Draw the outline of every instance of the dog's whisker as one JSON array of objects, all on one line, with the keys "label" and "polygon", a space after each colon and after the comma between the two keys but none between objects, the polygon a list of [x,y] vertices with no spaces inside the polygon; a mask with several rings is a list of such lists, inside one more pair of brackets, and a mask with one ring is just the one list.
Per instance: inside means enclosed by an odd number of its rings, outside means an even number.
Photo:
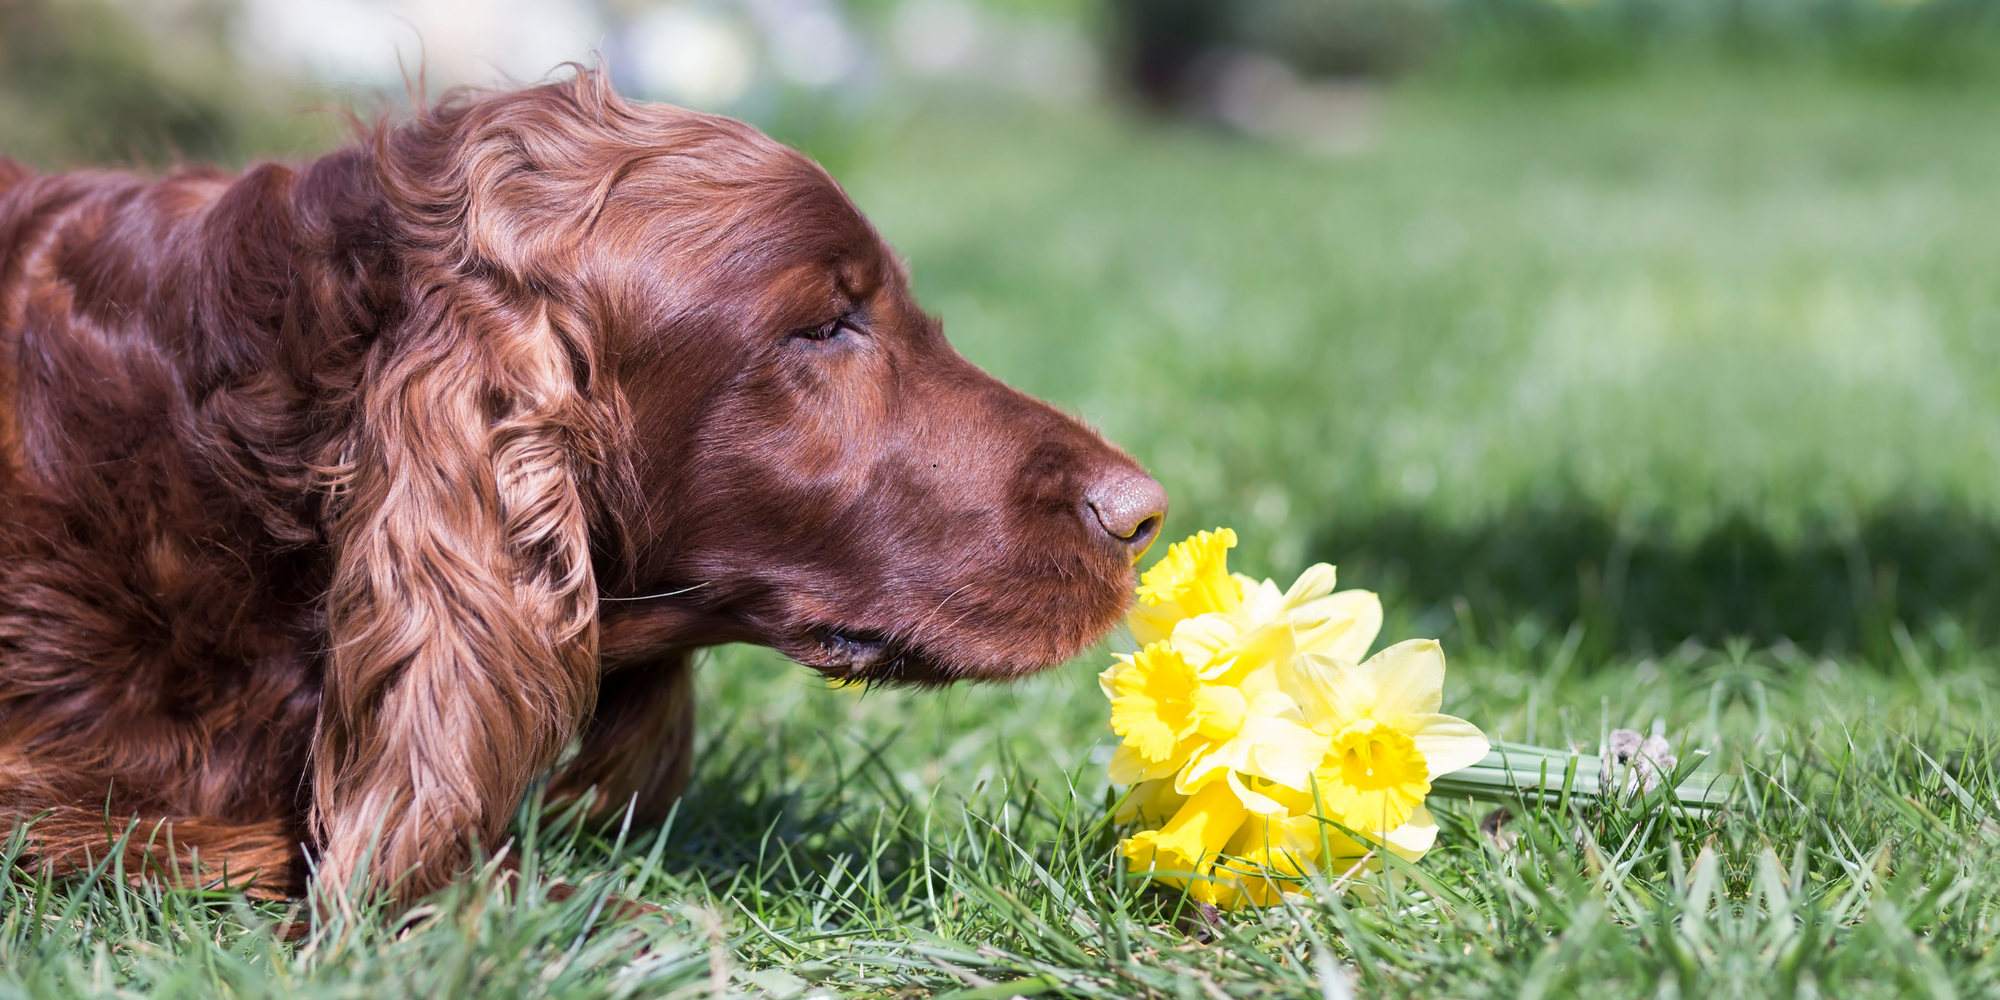
[{"label": "dog's whisker", "polygon": [[912,636],[916,636],[931,624],[946,605],[953,599],[973,585],[969,580],[957,588],[940,601],[924,619],[908,631]]},{"label": "dog's whisker", "polygon": [[599,601],[642,601],[683,595],[709,586],[714,581],[706,581],[687,587],[653,594],[625,597],[598,597]]}]

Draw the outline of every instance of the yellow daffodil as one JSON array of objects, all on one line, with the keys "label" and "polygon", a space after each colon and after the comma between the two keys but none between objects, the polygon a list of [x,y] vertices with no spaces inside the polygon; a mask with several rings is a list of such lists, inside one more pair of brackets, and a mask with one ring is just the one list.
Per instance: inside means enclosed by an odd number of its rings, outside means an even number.
[{"label": "yellow daffodil", "polygon": [[1478,728],[1462,719],[1440,714],[1445,663],[1441,648],[1434,640],[1412,640],[1392,646],[1358,665],[1320,654],[1304,654],[1291,661],[1279,679],[1314,731],[1331,737],[1330,749],[1314,772],[1327,817],[1355,830],[1393,830],[1403,825],[1421,805],[1433,778],[1474,764],[1486,755],[1490,745]]},{"label": "yellow daffodil", "polygon": [[[1154,644],[1131,656],[1126,669],[1117,674],[1112,683],[1112,730],[1125,739],[1120,749],[1130,749],[1133,760],[1147,773],[1165,767],[1165,773],[1172,773],[1186,758],[1181,745],[1199,731],[1204,711],[1197,697],[1204,684],[1183,657],[1168,644]],[[1132,780],[1143,780],[1160,775],[1150,774]]]},{"label": "yellow daffodil", "polygon": [[[1305,891],[1312,875],[1322,873],[1336,881],[1382,871],[1384,852],[1408,862],[1418,861],[1435,843],[1438,828],[1428,810],[1420,805],[1405,825],[1387,833],[1360,832],[1358,839],[1310,814],[1266,816],[1248,813],[1219,856],[1193,870],[1199,877],[1190,894],[1223,909],[1278,905],[1285,894]],[[1190,880],[1180,879],[1173,884],[1184,887]]]},{"label": "yellow daffodil", "polygon": [[1244,592],[1241,617],[1247,628],[1281,619],[1288,621],[1296,633],[1296,648],[1301,653],[1319,653],[1355,662],[1365,656],[1379,632],[1384,617],[1379,597],[1371,591],[1355,590],[1335,592],[1336,568],[1322,562],[1306,569],[1288,590],[1280,592],[1273,580],[1255,581],[1241,574],[1235,577]]},{"label": "yellow daffodil", "polygon": [[1215,532],[1204,531],[1171,546],[1166,556],[1143,574],[1137,592],[1138,599],[1147,606],[1176,605],[1186,616],[1235,610],[1241,604],[1241,591],[1226,569],[1227,550],[1237,545],[1237,538],[1232,529],[1218,528]]},{"label": "yellow daffodil", "polygon": [[1124,738],[1114,755],[1109,770],[1114,781],[1133,784],[1177,774],[1174,791],[1189,796],[1210,781],[1225,780],[1237,788],[1244,802],[1261,812],[1277,811],[1278,805],[1241,787],[1240,774],[1262,778],[1300,791],[1308,787],[1314,767],[1326,755],[1327,738],[1304,725],[1296,705],[1279,687],[1276,663],[1291,656],[1288,630],[1272,630],[1278,641],[1236,651],[1231,661],[1246,664],[1247,673],[1223,683],[1203,681],[1172,644],[1156,643],[1131,656],[1129,665],[1112,679],[1112,730]]},{"label": "yellow daffodil", "polygon": [[1220,779],[1230,784],[1244,804],[1256,812],[1269,814],[1285,810],[1278,801],[1250,790],[1244,779],[1257,777],[1300,792],[1310,788],[1313,772],[1328,750],[1328,738],[1305,725],[1294,701],[1280,689],[1275,665],[1260,665],[1246,674],[1234,685],[1203,684],[1204,690],[1215,692],[1207,700],[1218,708],[1206,718],[1202,733],[1215,741],[1210,748],[1198,748],[1176,778],[1176,791],[1191,795],[1208,783]]},{"label": "yellow daffodil", "polygon": [[1149,826],[1121,845],[1130,866],[1216,906],[1271,905],[1319,872],[1336,878],[1381,869],[1385,853],[1414,862],[1432,847],[1438,828],[1423,803],[1434,778],[1483,759],[1489,744],[1472,724],[1440,713],[1445,660],[1435,641],[1404,642],[1363,660],[1383,622],[1380,601],[1366,591],[1336,592],[1333,566],[1311,566],[1289,589],[1228,572],[1226,558],[1237,537],[1225,528],[1187,538],[1144,574],[1129,624],[1142,645],[1098,676],[1112,706],[1112,729],[1122,738],[1108,768],[1114,782],[1133,785],[1114,819]]},{"label": "yellow daffodil", "polygon": [[[1122,846],[1133,870],[1160,872],[1159,881],[1188,889],[1194,898],[1228,910],[1245,905],[1274,906],[1283,893],[1300,891],[1308,876],[1320,870],[1337,879],[1381,870],[1380,852],[1386,851],[1412,863],[1418,860],[1434,845],[1438,829],[1428,810],[1419,805],[1405,825],[1387,833],[1360,832],[1360,840],[1310,814],[1310,796],[1291,799],[1305,804],[1296,815],[1259,815],[1231,802],[1218,782],[1191,798],[1175,794],[1170,780],[1158,780],[1137,785],[1126,798],[1115,818],[1120,823],[1137,821],[1162,827],[1137,834]],[[1264,789],[1291,798],[1283,789]]]},{"label": "yellow daffodil", "polygon": [[1143,831],[1124,841],[1123,852],[1132,871],[1154,871],[1156,879],[1177,886],[1189,886],[1191,894],[1205,902],[1218,903],[1233,887],[1203,878],[1250,815],[1227,785],[1218,781],[1189,797],[1175,814],[1158,830]]},{"label": "yellow daffodil", "polygon": [[[1269,906],[1278,903],[1283,894],[1302,891],[1309,876],[1320,870],[1319,860],[1322,854],[1321,824],[1314,816],[1263,816],[1250,814],[1226,847],[1226,856],[1206,873],[1220,888],[1212,890],[1213,904],[1229,910],[1246,904]],[[1332,841],[1350,842],[1345,836],[1331,830],[1327,846],[1332,846]]]},{"label": "yellow daffodil", "polygon": [[1317,652],[1348,660],[1359,660],[1373,643],[1383,621],[1379,597],[1368,591],[1334,592],[1336,568],[1323,563],[1308,568],[1288,590],[1280,591],[1273,580],[1259,581],[1227,570],[1227,552],[1237,541],[1234,531],[1222,527],[1171,545],[1168,555],[1143,575],[1136,604],[1126,618],[1135,640],[1142,646],[1171,639],[1198,668],[1207,666],[1202,654],[1214,654],[1260,628],[1282,622],[1295,631],[1295,647],[1299,652]]},{"label": "yellow daffodil", "polygon": [[1137,822],[1154,828],[1165,824],[1185,803],[1188,797],[1174,791],[1174,781],[1170,778],[1138,781],[1120,803],[1113,821],[1122,824]]}]

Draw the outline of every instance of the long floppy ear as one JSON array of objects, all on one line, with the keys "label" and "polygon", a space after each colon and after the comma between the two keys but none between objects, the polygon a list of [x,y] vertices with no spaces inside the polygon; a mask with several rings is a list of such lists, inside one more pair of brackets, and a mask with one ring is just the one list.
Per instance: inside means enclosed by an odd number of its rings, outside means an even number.
[{"label": "long floppy ear", "polygon": [[330,658],[314,756],[314,823],[320,835],[320,876],[340,889],[365,865],[372,880],[399,880],[396,897],[411,899],[451,879],[465,861],[472,835],[493,848],[533,777],[553,763],[596,699],[596,600],[586,508],[575,465],[589,455],[588,421],[568,350],[544,314],[525,314],[459,294],[433,294],[368,360],[342,511],[336,523],[336,568],[328,602]]},{"label": "long floppy ear", "polygon": [[597,688],[596,591],[590,556],[589,513],[578,475],[599,454],[574,358],[582,346],[566,341],[543,307],[508,302],[483,282],[463,279],[413,289],[412,311],[401,327],[370,348],[334,528],[336,564],[328,602],[329,661],[314,754],[314,821],[322,851],[320,877],[338,893],[365,867],[370,884],[395,883],[398,898],[410,900],[450,880],[465,863],[473,836],[495,848],[530,779],[551,765],[592,707]]},{"label": "long floppy ear", "polygon": [[617,552],[635,496],[618,390],[597,369],[593,332],[605,322],[579,287],[581,245],[631,154],[629,111],[600,72],[581,71],[570,82],[444,106],[394,129],[378,125],[372,142],[385,245],[396,247],[404,312],[396,326],[370,345],[334,466],[331,532],[336,563],[327,601],[328,660],[311,785],[322,882],[339,893],[360,874],[406,901],[442,885],[462,868],[474,837],[494,849],[531,779],[551,766],[594,708],[599,672],[591,532],[603,551]]}]

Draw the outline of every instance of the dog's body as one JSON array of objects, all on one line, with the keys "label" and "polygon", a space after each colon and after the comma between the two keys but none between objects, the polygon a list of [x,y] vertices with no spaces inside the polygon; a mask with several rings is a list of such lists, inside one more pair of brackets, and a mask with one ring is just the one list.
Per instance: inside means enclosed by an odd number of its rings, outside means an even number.
[{"label": "dog's body", "polygon": [[265,165],[237,177],[196,169],[156,181],[106,173],[37,176],[0,158],[0,822],[31,820],[36,857],[73,866],[133,819],[159,861],[167,839],[200,852],[203,877],[255,878],[264,891],[297,891],[302,844],[343,884],[359,872],[408,900],[456,874],[475,839],[496,845],[529,780],[553,767],[559,795],[595,789],[600,810],[660,816],[685,782],[693,723],[688,657],[699,645],[762,642],[835,676],[922,683],[1011,676],[1069,657],[1111,626],[1129,594],[1131,563],[1158,529],[1166,498],[1130,460],[1076,422],[991,380],[958,357],[909,298],[901,267],[823,171],[743,125],[669,108],[626,104],[586,72],[565,84],[444,104],[426,116],[299,168]]}]

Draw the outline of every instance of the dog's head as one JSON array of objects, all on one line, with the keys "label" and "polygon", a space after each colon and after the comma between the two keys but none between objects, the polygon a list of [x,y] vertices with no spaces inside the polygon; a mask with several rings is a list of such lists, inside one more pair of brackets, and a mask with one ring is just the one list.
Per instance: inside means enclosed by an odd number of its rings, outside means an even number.
[{"label": "dog's head", "polygon": [[554,761],[590,713],[602,672],[705,644],[739,640],[768,644],[836,677],[921,683],[1014,676],[1070,657],[1113,624],[1129,598],[1133,563],[1159,530],[1167,498],[1134,462],[1076,421],[995,381],[962,359],[912,301],[901,266],[825,172],[738,122],[620,100],[595,73],[513,94],[454,100],[398,128],[377,128],[371,149],[328,156],[297,183],[304,204],[327,205],[301,229],[323,243],[330,280],[288,300],[288,313],[360,318],[327,340],[285,339],[308,383],[333,390],[318,468],[327,477],[333,570],[325,606],[328,658],[314,753],[313,799],[323,872],[337,885],[367,864],[416,895],[456,871],[471,833],[496,843],[531,777]]},{"label": "dog's head", "polygon": [[574,538],[589,534],[607,659],[617,663],[720,640],[765,643],[836,677],[917,682],[1015,676],[1071,657],[1114,624],[1131,594],[1133,564],[1161,528],[1167,497],[1131,459],[1075,419],[1003,385],[959,356],[912,298],[903,266],[829,176],[809,160],[737,122],[671,108],[623,103],[590,73],[565,83],[462,103],[381,144],[404,206],[442,212],[440,229],[457,235],[434,248],[435,266],[484,285],[521,333],[501,343],[535,386],[485,404],[492,417],[551,428],[572,460],[516,478],[538,492],[499,504],[536,511],[535,542],[513,551],[568,564],[534,571],[551,581],[576,575]]}]

